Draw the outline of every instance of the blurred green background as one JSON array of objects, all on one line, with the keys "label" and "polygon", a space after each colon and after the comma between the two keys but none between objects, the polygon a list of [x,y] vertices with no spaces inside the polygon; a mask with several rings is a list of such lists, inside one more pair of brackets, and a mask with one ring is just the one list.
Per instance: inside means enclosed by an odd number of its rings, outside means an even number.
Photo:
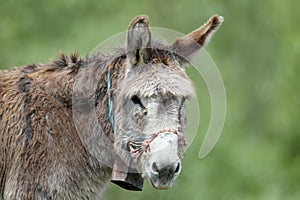
[{"label": "blurred green background", "polygon": [[[269,200],[300,200],[300,194],[300,80],[300,26],[299,1],[271,0],[262,1],[254,0],[239,1],[235,0],[195,0],[173,1],[169,0],[133,1],[111,1],[55,0],[48,1],[40,0],[0,0],[0,65],[2,69],[33,63],[45,63],[56,57],[60,51],[68,53],[77,52],[82,56],[86,55],[100,42],[114,34],[125,31],[131,19],[139,14],[146,14],[150,17],[152,26],[167,28],[187,33],[202,25],[210,16],[217,13],[224,16],[225,22],[206,49],[215,61],[223,77],[227,93],[227,115],[225,127],[218,143],[209,156],[202,160],[198,159],[198,152],[207,126],[205,122],[183,161],[183,170],[174,187],[166,191],[157,191],[147,182],[143,192],[130,192],[111,185],[104,199],[109,200],[129,199],[133,200],[144,199],[179,200],[183,199],[228,200],[250,200],[254,199]],[[204,114],[204,122],[209,118],[209,114]]]}]

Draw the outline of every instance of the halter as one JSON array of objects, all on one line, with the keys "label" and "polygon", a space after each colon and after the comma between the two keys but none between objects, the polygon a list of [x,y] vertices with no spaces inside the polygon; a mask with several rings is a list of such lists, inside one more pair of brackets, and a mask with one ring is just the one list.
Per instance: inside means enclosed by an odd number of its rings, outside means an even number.
[{"label": "halter", "polygon": [[145,142],[145,150],[144,150],[145,152],[150,151],[150,145],[153,140],[161,134],[164,133],[172,133],[177,135],[178,137],[178,132],[170,129],[163,129],[154,134],[154,136]]}]

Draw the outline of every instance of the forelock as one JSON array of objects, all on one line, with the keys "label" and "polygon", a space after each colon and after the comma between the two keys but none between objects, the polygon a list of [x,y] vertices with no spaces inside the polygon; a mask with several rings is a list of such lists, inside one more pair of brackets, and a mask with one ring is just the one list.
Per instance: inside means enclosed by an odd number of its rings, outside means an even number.
[{"label": "forelock", "polygon": [[138,66],[134,69],[128,72],[124,80],[122,92],[124,96],[129,97],[136,95],[143,97],[149,97],[155,95],[173,96],[182,97],[189,97],[194,95],[194,88],[192,83],[184,71],[180,66],[167,66],[161,63],[157,64],[150,64],[142,66]]}]

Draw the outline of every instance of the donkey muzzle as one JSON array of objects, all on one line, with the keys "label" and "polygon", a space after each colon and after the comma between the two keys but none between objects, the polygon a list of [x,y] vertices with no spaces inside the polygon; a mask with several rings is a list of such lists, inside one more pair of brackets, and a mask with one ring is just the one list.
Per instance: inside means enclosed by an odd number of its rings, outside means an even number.
[{"label": "donkey muzzle", "polygon": [[181,163],[178,154],[178,136],[172,132],[165,132],[156,136],[149,144],[149,159],[146,167],[147,175],[151,182],[153,186],[157,189],[167,189],[172,186],[172,184],[181,171]]},{"label": "donkey muzzle", "polygon": [[162,168],[159,168],[155,161],[152,165],[152,170],[153,170],[150,174],[149,178],[153,186],[157,189],[167,189],[171,187],[175,179],[180,172],[181,170],[181,165],[180,161],[172,163],[171,164]]}]

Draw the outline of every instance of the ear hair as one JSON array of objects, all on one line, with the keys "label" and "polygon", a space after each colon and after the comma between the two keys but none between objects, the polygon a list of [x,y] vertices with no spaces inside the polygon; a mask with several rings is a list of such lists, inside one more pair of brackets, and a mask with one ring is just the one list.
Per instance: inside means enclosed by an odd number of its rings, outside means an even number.
[{"label": "ear hair", "polygon": [[219,28],[223,21],[224,20],[222,16],[213,15],[210,19],[209,19],[207,23],[202,26],[198,29],[183,37],[178,39],[173,43],[172,47],[173,51],[181,57],[186,58],[194,53],[205,45],[209,40],[215,31]]},{"label": "ear hair", "polygon": [[144,63],[147,58],[148,60],[149,55],[148,51],[151,45],[151,34],[149,28],[149,18],[146,16],[137,16],[137,17],[133,19],[128,28],[127,39],[126,47],[127,55],[129,62],[133,65],[137,65],[142,64]]}]

